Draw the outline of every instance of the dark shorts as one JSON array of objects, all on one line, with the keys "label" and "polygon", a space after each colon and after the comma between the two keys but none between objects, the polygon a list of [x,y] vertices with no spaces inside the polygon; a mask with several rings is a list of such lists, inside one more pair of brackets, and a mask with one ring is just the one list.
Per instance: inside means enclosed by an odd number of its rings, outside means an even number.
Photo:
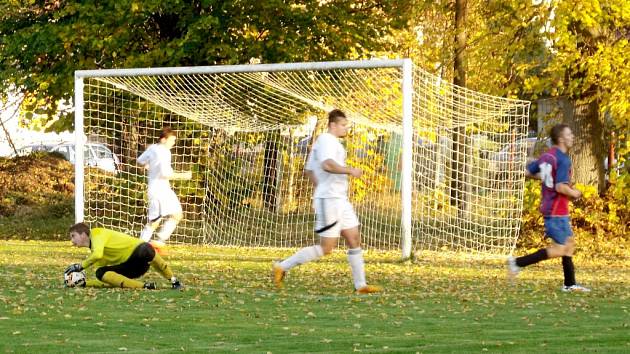
[{"label": "dark shorts", "polygon": [[144,242],[138,245],[127,260],[121,264],[101,267],[96,270],[96,277],[102,281],[102,277],[106,272],[111,271],[122,275],[128,278],[138,278],[145,274],[149,269],[150,263],[155,257],[155,251],[149,243]]},{"label": "dark shorts", "polygon": [[568,216],[564,217],[544,217],[545,232],[546,236],[550,238],[558,244],[565,245],[567,238],[573,236],[572,230],[571,229],[570,220]]}]

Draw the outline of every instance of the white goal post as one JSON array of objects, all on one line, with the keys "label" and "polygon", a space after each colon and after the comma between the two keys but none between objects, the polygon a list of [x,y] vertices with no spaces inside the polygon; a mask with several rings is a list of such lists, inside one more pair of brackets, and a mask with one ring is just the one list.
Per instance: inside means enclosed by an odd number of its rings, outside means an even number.
[{"label": "white goal post", "polygon": [[[300,247],[317,241],[312,231],[314,217],[310,202],[312,188],[301,173],[313,140],[325,129],[326,112],[336,107],[346,112],[353,126],[345,141],[349,164],[365,171],[361,179],[350,179],[350,198],[360,218],[365,248],[400,249],[404,258],[409,257],[413,249],[450,250],[478,253],[506,253],[512,250],[518,237],[522,203],[529,102],[485,95],[447,83],[413,66],[410,59],[277,64],[98,70],[75,71],[76,192],[75,197],[75,220],[139,235],[146,218],[146,175],[134,161],[147,146],[156,142],[159,130],[167,124],[177,132],[178,140],[173,150],[173,169],[192,171],[192,180],[171,182],[184,209],[184,218],[171,238],[173,242],[256,247]],[[85,136],[88,142],[106,145],[120,161],[120,170],[114,174],[84,164]]]}]

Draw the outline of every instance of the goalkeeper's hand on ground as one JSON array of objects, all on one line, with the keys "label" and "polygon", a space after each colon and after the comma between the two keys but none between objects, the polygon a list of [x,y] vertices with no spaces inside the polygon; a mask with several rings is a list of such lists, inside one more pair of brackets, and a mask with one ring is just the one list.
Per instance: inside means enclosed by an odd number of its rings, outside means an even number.
[{"label": "goalkeeper's hand on ground", "polygon": [[81,264],[80,263],[76,263],[69,266],[65,269],[64,274],[72,273],[73,272],[77,272],[83,270],[83,268]]}]

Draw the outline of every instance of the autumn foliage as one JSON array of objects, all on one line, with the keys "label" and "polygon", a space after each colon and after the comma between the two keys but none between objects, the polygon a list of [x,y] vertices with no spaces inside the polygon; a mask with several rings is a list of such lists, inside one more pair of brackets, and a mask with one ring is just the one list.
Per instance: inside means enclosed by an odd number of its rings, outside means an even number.
[{"label": "autumn foliage", "polygon": [[26,156],[11,158],[0,158],[0,216],[16,216],[33,213],[34,209],[46,208],[57,216],[71,211],[74,197],[74,169],[72,165],[58,154],[34,154]]},{"label": "autumn foliage", "polygon": [[[608,190],[602,195],[598,194],[595,186],[577,185],[577,188],[583,192],[583,197],[572,204],[571,215],[571,221],[577,244],[577,251],[585,256],[604,255],[608,257],[627,257],[630,250],[630,197],[627,193],[628,188],[627,179],[615,178],[611,183]],[[527,250],[543,247],[547,244],[544,234],[543,218],[538,209],[540,201],[540,181],[529,181],[526,185],[524,200],[524,209],[521,228],[521,234],[517,248]]]}]

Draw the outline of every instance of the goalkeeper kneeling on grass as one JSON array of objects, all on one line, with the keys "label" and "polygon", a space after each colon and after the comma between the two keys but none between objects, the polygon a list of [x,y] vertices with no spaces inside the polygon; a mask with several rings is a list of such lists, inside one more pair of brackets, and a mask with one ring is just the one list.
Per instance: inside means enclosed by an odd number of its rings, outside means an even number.
[{"label": "goalkeeper kneeling on grass", "polygon": [[150,244],[139,239],[116,231],[103,228],[96,228],[92,229],[84,223],[78,223],[70,227],[69,231],[71,240],[75,247],[88,247],[92,250],[90,254],[83,262],[70,265],[65,271],[65,274],[82,270],[94,266],[97,279],[91,279],[86,282],[87,287],[112,287],[156,289],[155,283],[135,280],[145,274],[150,266],[170,281],[172,289],[180,289],[181,285],[179,281],[174,275],[171,269],[161,256],[155,252],[154,248]]}]

